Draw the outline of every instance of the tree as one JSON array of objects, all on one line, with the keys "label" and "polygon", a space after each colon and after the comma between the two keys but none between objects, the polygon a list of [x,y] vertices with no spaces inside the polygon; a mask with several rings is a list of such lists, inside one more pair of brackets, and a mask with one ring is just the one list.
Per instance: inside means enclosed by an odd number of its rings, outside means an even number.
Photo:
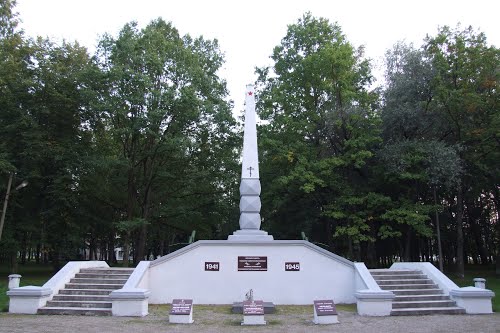
[{"label": "tree", "polygon": [[[199,159],[200,154],[208,158],[210,153],[220,153],[225,149],[233,149],[234,141],[231,134],[234,124],[228,103],[223,100],[227,94],[225,82],[216,75],[223,61],[217,42],[205,40],[201,37],[194,39],[187,35],[182,38],[172,24],[158,18],[140,31],[135,22],[124,26],[117,39],[107,36],[100,41],[99,54],[100,67],[106,76],[107,87],[103,94],[103,114],[106,126],[111,131],[112,139],[120,145],[119,159],[126,179],[125,192],[127,196],[124,215],[119,225],[124,238],[125,254],[124,261],[128,263],[128,237],[137,232],[135,260],[139,260],[146,255],[147,231],[152,222],[163,220],[180,195],[186,205],[186,198],[197,193],[197,197],[206,199],[216,191],[220,193],[227,184],[222,173],[209,166],[209,160]],[[195,211],[181,205],[175,208],[177,216],[184,207],[184,214],[191,214],[191,223],[201,219],[192,216]]]},{"label": "tree", "polygon": [[460,156],[466,171],[456,189],[456,208],[454,212],[456,219],[457,255],[456,253],[458,275],[463,276],[464,268],[464,238],[463,233],[464,205],[468,197],[477,197],[477,193],[472,193],[472,183],[478,181],[478,175],[489,184],[489,190],[498,185],[498,163],[491,163],[493,158],[498,160],[499,145],[497,121],[499,112],[498,105],[498,87],[499,77],[498,66],[500,58],[500,53],[498,49],[487,44],[486,37],[483,33],[477,33],[470,27],[463,30],[458,26],[454,31],[447,26],[439,29],[436,36],[427,38],[424,48],[432,64],[436,74],[432,81],[432,87],[434,94],[432,107],[446,120],[448,127],[444,140],[452,144],[457,144],[461,146]]},{"label": "tree", "polygon": [[[333,236],[348,235],[351,242],[359,243],[370,239],[366,234],[366,226],[370,224],[368,213],[358,219],[349,219],[336,213],[339,202],[348,203],[361,192],[367,193],[366,163],[373,155],[373,147],[379,142],[378,117],[372,110],[378,96],[367,90],[372,78],[368,61],[363,58],[363,48],[356,49],[348,42],[337,24],[332,24],[323,18],[318,19],[307,13],[295,24],[289,25],[287,33],[280,44],[273,49],[274,67],[258,69],[259,79],[259,101],[260,117],[268,123],[261,126],[261,146],[264,183],[269,183],[273,192],[263,195],[263,205],[272,207],[270,214],[264,213],[264,219],[270,221],[272,229],[285,230],[278,227],[279,223],[286,223],[287,228],[291,224],[313,233],[312,239],[327,243],[333,250]],[[293,206],[303,213],[295,217],[282,214]]]},{"label": "tree", "polygon": [[[408,225],[414,227],[407,229],[421,235],[429,235],[428,222],[428,209],[422,209],[422,205],[436,205],[435,218],[440,266],[442,270],[442,257],[438,209],[436,191],[440,188],[444,191],[448,191],[458,183],[462,170],[458,154],[459,146],[446,144],[443,140],[448,132],[448,126],[442,114],[433,109],[434,93],[431,83],[436,74],[431,62],[424,51],[415,49],[412,45],[397,43],[386,55],[386,86],[384,92],[384,104],[381,115],[383,122],[384,147],[379,152],[384,168],[385,179],[391,185],[387,187],[391,196],[402,200],[397,209],[408,208],[407,216],[413,216],[418,210],[420,218],[411,218],[407,221]],[[405,257],[409,261],[410,255],[411,234],[407,233]],[[428,199],[429,186],[432,190],[434,201]]]}]

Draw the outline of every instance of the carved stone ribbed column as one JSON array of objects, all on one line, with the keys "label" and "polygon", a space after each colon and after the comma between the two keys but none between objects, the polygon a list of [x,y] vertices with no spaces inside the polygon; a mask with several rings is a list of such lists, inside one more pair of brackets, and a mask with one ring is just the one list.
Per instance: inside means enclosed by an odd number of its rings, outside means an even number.
[{"label": "carved stone ribbed column", "polygon": [[239,223],[240,229],[229,236],[228,240],[254,241],[268,241],[274,239],[267,232],[260,230],[261,220],[260,214],[261,204],[260,198],[261,188],[259,176],[258,154],[257,141],[255,104],[254,88],[253,85],[247,85],[246,89],[245,108],[245,120],[243,145],[242,174],[240,188],[240,216]]}]

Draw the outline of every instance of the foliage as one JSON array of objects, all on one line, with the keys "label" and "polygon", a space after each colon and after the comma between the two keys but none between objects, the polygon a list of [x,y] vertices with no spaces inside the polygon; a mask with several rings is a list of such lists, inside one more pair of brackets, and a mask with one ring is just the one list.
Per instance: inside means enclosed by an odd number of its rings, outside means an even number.
[{"label": "foliage", "polygon": [[[386,53],[385,85],[374,90],[370,61],[364,57],[363,48],[351,44],[339,25],[307,13],[289,27],[281,42],[272,51],[272,66],[257,69],[257,105],[262,124],[258,127],[264,227],[278,239],[297,239],[303,231],[311,241],[350,258],[365,261],[371,266],[386,266],[395,260],[435,260],[437,243],[442,243],[445,264],[457,263],[460,274],[463,258],[488,265],[499,252],[500,160],[499,50],[488,44],[485,35],[470,28],[439,28],[435,35],[429,35],[421,47],[399,43]],[[120,247],[136,261],[169,253],[173,244],[183,243],[193,229],[201,239],[223,239],[237,227],[238,199],[240,129],[232,116],[225,80],[217,75],[225,60],[217,41],[180,34],[173,24],[159,18],[140,28],[136,22],[127,23],[115,37],[104,33],[93,56],[77,43],[57,43],[45,38],[26,38],[19,28],[14,0],[0,0],[0,188],[5,189],[10,172],[15,174],[13,189],[25,179],[30,186],[12,193],[0,247],[0,260],[16,265],[16,259],[53,263],[56,267],[69,259],[103,259],[115,265],[114,250]]]},{"label": "foliage", "polygon": [[[277,228],[282,213],[292,205],[307,212],[307,220],[299,221],[303,216],[287,217],[286,224],[297,224],[304,230],[323,235],[319,240],[332,246],[333,236],[332,224],[339,224],[336,236],[348,234],[354,241],[371,240],[365,233],[369,229],[368,222],[369,212],[361,212],[357,215],[350,214],[356,205],[355,201],[366,189],[362,181],[366,180],[367,163],[374,155],[373,149],[380,141],[378,129],[379,120],[372,106],[378,96],[367,89],[372,79],[368,61],[363,59],[363,48],[356,49],[347,41],[339,26],[324,19],[317,19],[307,13],[295,24],[289,26],[287,34],[273,52],[274,67],[258,69],[260,94],[258,104],[261,109],[260,116],[268,123],[262,127],[261,146],[264,175],[271,183],[271,193],[268,197],[264,196],[264,205],[274,207],[273,213],[266,216],[273,224],[271,228]],[[347,226],[340,226],[344,219]],[[346,205],[352,208],[345,212]],[[275,201],[267,204],[267,200]]]}]

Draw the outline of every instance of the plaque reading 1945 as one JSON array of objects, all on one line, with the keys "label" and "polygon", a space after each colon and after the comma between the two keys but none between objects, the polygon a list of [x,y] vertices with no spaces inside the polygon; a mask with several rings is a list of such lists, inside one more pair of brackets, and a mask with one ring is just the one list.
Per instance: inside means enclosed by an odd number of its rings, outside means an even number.
[{"label": "plaque reading 1945", "polygon": [[255,256],[238,256],[238,271],[267,271],[267,257]]},{"label": "plaque reading 1945", "polygon": [[300,263],[298,262],[285,262],[285,271],[300,271]]},{"label": "plaque reading 1945", "polygon": [[174,299],[172,302],[172,307],[170,313],[172,315],[189,315],[191,312],[193,302],[192,299]]},{"label": "plaque reading 1945", "polygon": [[324,316],[337,315],[336,307],[335,306],[333,300],[315,300],[314,302],[314,306],[317,316]]}]

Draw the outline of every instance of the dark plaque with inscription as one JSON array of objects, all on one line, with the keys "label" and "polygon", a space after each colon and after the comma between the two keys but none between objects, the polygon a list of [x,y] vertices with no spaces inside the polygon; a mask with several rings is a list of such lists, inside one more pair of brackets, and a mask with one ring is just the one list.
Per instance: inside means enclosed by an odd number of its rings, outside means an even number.
[{"label": "dark plaque with inscription", "polygon": [[333,300],[315,300],[314,302],[314,306],[317,316],[337,315],[336,307],[335,306]]},{"label": "dark plaque with inscription", "polygon": [[205,262],[205,271],[219,271],[220,265],[220,263],[218,262]]},{"label": "dark plaque with inscription", "polygon": [[243,314],[246,315],[264,315],[264,308],[263,301],[261,300],[256,300],[254,301],[244,301],[243,304]]},{"label": "dark plaque with inscription", "polygon": [[255,256],[238,256],[238,271],[267,271],[267,257]]},{"label": "dark plaque with inscription", "polygon": [[170,313],[172,315],[190,315],[192,307],[193,302],[192,299],[174,299],[172,302],[172,307]]},{"label": "dark plaque with inscription", "polygon": [[300,271],[300,263],[298,262],[285,262],[285,271]]}]

